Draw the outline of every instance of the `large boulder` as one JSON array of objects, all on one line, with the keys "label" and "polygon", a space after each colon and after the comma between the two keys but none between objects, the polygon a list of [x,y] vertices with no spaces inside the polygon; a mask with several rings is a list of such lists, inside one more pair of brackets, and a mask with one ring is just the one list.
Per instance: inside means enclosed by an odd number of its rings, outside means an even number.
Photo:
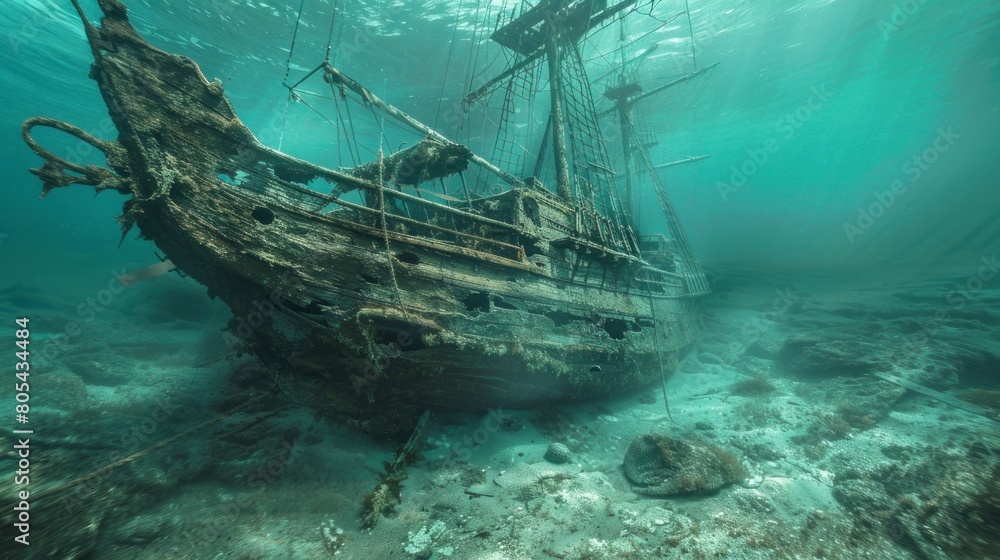
[{"label": "large boulder", "polygon": [[717,490],[743,479],[747,473],[737,455],[710,444],[673,438],[658,434],[647,434],[636,438],[631,442],[624,459],[623,469],[635,492],[655,496],[665,496],[706,493]]},{"label": "large boulder", "polygon": [[886,352],[881,346],[860,340],[834,340],[808,335],[798,335],[788,338],[775,358],[775,365],[789,374],[813,377],[858,376],[880,371],[888,371],[892,369]]}]

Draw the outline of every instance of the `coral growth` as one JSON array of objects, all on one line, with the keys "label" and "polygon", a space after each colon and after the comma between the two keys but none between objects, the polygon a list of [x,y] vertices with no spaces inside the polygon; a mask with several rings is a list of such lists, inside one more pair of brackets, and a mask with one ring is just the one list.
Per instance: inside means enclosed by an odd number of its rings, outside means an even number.
[{"label": "coral growth", "polygon": [[408,532],[408,541],[404,549],[407,553],[413,555],[416,559],[425,560],[441,556],[450,556],[453,552],[453,547],[449,546],[442,546],[447,531],[445,524],[441,521],[437,519],[429,528],[425,526],[420,529],[417,533]]}]

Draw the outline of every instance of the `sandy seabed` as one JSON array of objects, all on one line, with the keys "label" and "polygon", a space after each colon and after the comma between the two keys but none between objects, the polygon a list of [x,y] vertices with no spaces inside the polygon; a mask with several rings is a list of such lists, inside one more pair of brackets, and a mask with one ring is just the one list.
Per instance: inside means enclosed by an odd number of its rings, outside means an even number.
[{"label": "sandy seabed", "polygon": [[[660,385],[609,401],[559,405],[528,411],[496,410],[480,415],[433,413],[427,424],[427,443],[402,482],[400,502],[371,529],[359,528],[359,508],[398,447],[332,423],[297,402],[293,392],[267,397],[273,376],[249,358],[222,359],[227,349],[221,333],[230,315],[193,282],[169,275],[105,295],[103,285],[79,299],[21,283],[0,288],[2,316],[30,316],[35,360],[31,382],[31,546],[14,545],[10,508],[4,507],[4,558],[265,559],[329,558],[362,559],[842,558],[907,559],[992,558],[1000,546],[1000,281],[976,281],[977,265],[968,270],[872,277],[856,274],[782,273],[718,267],[712,274],[714,293],[704,300],[704,325],[697,348],[667,380],[668,416]],[[739,475],[711,492],[695,481],[677,495],[654,495],[627,475],[622,463],[633,440],[647,434],[727,451],[738,459]],[[16,460],[11,436],[0,436],[0,497],[14,504]],[[13,384],[2,383],[0,397],[13,404]],[[12,370],[13,351],[1,353],[4,370]]]}]

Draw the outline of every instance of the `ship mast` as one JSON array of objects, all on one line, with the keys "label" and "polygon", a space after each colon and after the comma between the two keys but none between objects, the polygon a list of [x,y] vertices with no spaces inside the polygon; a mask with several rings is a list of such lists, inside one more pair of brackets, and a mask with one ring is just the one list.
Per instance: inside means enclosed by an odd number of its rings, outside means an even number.
[{"label": "ship mast", "polygon": [[546,51],[550,80],[550,91],[551,105],[550,116],[553,150],[555,162],[557,189],[557,193],[567,204],[572,205],[573,200],[570,174],[566,143],[566,126],[561,72],[560,65],[560,50],[558,34],[559,30],[554,16],[548,14],[549,24],[549,32],[546,38]]},{"label": "ship mast", "polygon": [[[638,81],[637,67],[653,49],[648,50],[630,61],[622,60],[622,69],[618,85],[608,90],[604,96],[614,102],[614,107],[598,114],[602,117],[618,111],[624,160],[627,214],[631,224],[638,225],[633,211],[634,201],[632,166],[637,156],[639,165],[648,175],[652,183],[679,258],[679,273],[685,278],[690,295],[708,293],[709,287],[703,272],[698,264],[664,186],[659,178],[658,169],[700,161],[710,156],[694,156],[655,167],[634,126],[634,108],[637,103],[654,95],[703,75],[717,66],[718,62],[682,76],[654,89],[644,92]],[[636,67],[629,70],[634,62]]]},{"label": "ship mast", "polygon": [[[656,45],[630,61],[622,60],[622,72],[619,85],[605,91],[605,97],[614,101],[614,107],[598,114],[599,118],[618,111],[624,162],[626,211],[631,224],[635,225],[633,210],[634,202],[632,165],[636,154],[632,141],[635,134],[633,115],[635,106],[638,102],[702,75],[716,67],[718,62],[680,77],[645,93],[637,80],[635,72],[629,72],[628,68],[631,64],[642,61]],[[656,170],[703,160],[710,156],[695,156],[657,166]]]},{"label": "ship mast", "polygon": [[486,95],[504,83],[511,84],[520,76],[533,70],[544,57],[548,70],[550,97],[549,117],[536,165],[536,176],[547,146],[551,144],[555,170],[556,195],[576,211],[576,235],[639,255],[631,225],[622,213],[612,170],[600,132],[591,92],[578,45],[588,34],[610,19],[635,6],[638,0],[624,0],[609,5],[609,0],[541,0],[538,4],[525,10],[492,33],[490,39],[518,55],[519,60],[494,79],[466,96],[464,102],[470,103]]},{"label": "ship mast", "polygon": [[[613,101],[619,113],[619,124],[621,131],[621,139],[624,159],[623,163],[625,182],[625,212],[630,225],[637,226],[633,211],[634,203],[632,169],[632,152],[630,131],[634,129],[631,106],[626,104],[632,90],[639,88],[637,80],[628,78],[628,68],[630,63],[641,59],[656,47],[655,43],[652,48],[632,61],[626,59],[625,49],[621,49],[621,73],[619,81],[619,85],[606,91],[605,96]],[[623,42],[625,37],[625,27],[623,21],[621,35]],[[609,112],[605,111],[599,117]]]}]

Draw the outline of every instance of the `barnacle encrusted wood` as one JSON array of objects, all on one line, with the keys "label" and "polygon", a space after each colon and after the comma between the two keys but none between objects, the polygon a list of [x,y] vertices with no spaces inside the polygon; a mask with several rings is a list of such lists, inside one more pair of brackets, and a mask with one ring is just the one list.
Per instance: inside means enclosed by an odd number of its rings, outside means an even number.
[{"label": "barnacle encrusted wood", "polygon": [[381,162],[375,161],[347,170],[347,174],[372,182],[378,182],[380,167],[382,172],[381,179],[391,184],[415,185],[456,174],[468,169],[471,152],[467,147],[457,144],[446,144],[432,138],[425,138],[414,146],[397,152],[385,158]]}]

